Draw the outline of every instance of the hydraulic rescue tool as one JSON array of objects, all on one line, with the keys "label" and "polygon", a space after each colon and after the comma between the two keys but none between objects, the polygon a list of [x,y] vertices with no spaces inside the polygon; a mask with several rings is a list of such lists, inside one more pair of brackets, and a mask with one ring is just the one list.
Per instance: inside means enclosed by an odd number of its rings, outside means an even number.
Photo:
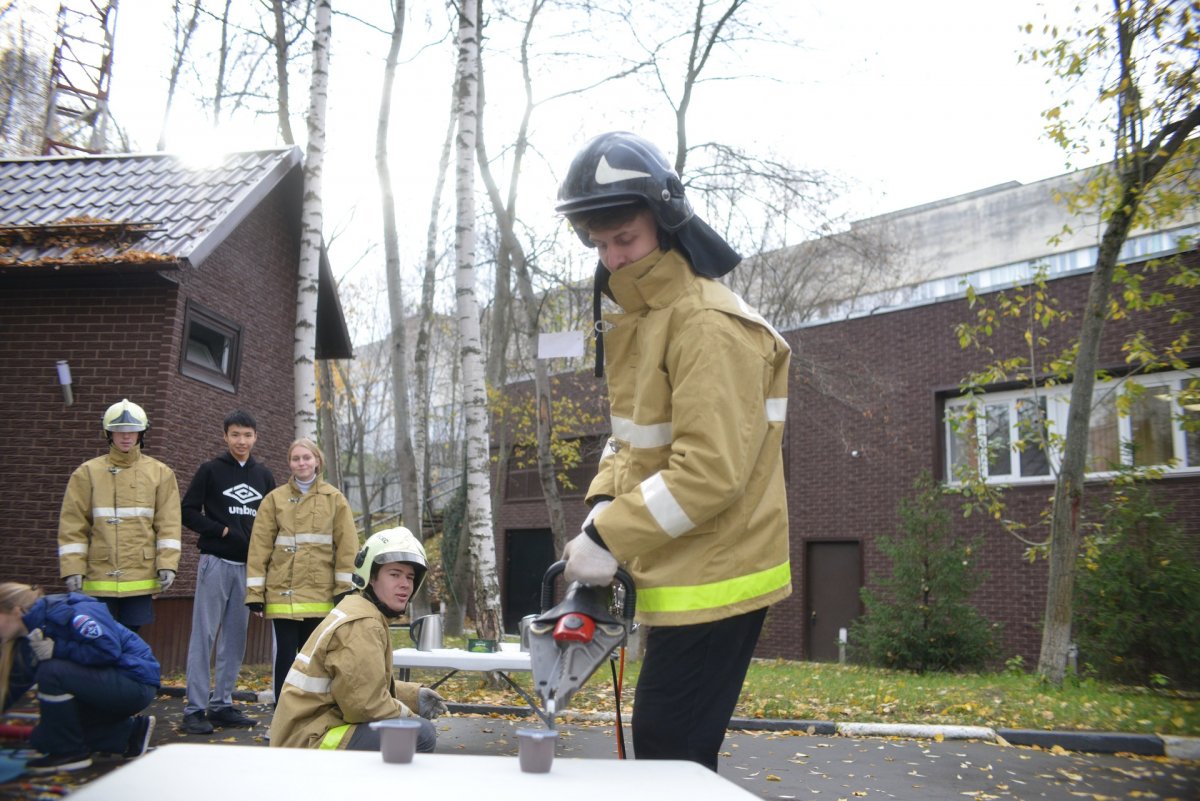
[{"label": "hydraulic rescue tool", "polygon": [[[589,586],[574,582],[570,583],[561,602],[552,608],[555,580],[565,569],[566,561],[558,561],[548,568],[543,578],[541,598],[541,613],[529,624],[529,647],[533,681],[545,711],[541,716],[552,729],[555,717],[566,709],[571,699],[600,665],[625,643],[634,628],[635,590],[631,577],[622,569],[617,570],[615,581],[623,587],[623,597],[618,593],[619,619],[610,609],[614,593],[610,587]],[[619,715],[620,703],[618,682],[617,710]]]}]

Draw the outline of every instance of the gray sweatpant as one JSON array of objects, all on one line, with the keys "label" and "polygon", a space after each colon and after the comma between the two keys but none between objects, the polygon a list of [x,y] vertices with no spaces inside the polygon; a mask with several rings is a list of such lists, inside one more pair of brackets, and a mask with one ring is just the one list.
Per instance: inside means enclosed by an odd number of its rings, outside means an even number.
[{"label": "gray sweatpant", "polygon": [[[245,564],[234,563],[203,553],[199,563],[187,663],[187,702],[185,714],[231,706],[233,693],[245,652],[249,611],[245,604]],[[215,682],[210,689],[210,663],[216,641]]]}]

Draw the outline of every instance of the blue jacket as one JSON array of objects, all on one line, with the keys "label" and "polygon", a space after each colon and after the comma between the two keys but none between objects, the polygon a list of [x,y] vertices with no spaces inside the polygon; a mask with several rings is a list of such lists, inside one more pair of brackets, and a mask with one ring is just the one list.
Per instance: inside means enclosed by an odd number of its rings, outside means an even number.
[{"label": "blue jacket", "polygon": [[23,616],[24,625],[31,632],[41,628],[45,636],[54,641],[53,657],[92,667],[115,667],[136,681],[158,687],[161,680],[160,665],[147,644],[137,635],[114,620],[104,603],[81,593],[48,595],[38,600]]}]

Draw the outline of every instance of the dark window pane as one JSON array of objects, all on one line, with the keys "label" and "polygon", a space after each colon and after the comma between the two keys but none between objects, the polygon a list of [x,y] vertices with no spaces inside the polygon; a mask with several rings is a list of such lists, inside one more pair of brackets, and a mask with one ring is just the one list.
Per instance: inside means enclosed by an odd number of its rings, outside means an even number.
[{"label": "dark window pane", "polygon": [[1023,446],[1020,451],[1020,476],[1041,476],[1050,475],[1049,462],[1046,451],[1048,432],[1046,417],[1046,398],[1040,397],[1035,402],[1031,399],[1022,399],[1017,402],[1019,435]]},{"label": "dark window pane", "polygon": [[1011,436],[1009,419],[1009,408],[1007,404],[994,404],[986,406],[986,418],[988,453],[988,470],[989,476],[1011,475],[1012,471]]}]

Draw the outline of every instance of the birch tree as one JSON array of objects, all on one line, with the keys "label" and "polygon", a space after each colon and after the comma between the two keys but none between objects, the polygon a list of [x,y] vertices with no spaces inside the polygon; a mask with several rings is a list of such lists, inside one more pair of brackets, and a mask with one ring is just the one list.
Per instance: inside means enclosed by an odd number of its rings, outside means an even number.
[{"label": "birch tree", "polygon": [[[386,58],[376,133],[376,166],[381,198],[387,292],[390,321],[391,377],[394,410],[393,449],[401,484],[403,522],[418,539],[422,539],[423,495],[411,435],[406,318],[394,200],[387,145],[396,66],[403,35],[406,3],[402,0],[393,0],[393,25],[388,52]],[[414,617],[429,613],[427,597],[423,592],[414,599]]]},{"label": "birch tree", "polygon": [[490,504],[489,442],[487,426],[487,397],[483,365],[478,305],[475,293],[475,226],[474,183],[477,111],[479,31],[477,0],[461,0],[459,5],[457,106],[458,130],[456,149],[456,286],[466,427],[467,469],[467,522],[474,573],[474,596],[478,636],[496,640],[502,632],[499,593]]},{"label": "birch tree", "polygon": [[296,437],[316,438],[316,418],[315,341],[320,257],[321,253],[323,216],[321,193],[326,121],[325,114],[328,90],[328,75],[331,16],[330,0],[318,0],[316,7],[309,111],[307,121],[308,137],[304,169],[304,193],[301,217],[301,242],[297,294],[294,352],[294,391],[295,413],[294,428]]},{"label": "birch tree", "polygon": [[[1070,636],[1076,562],[1081,540],[1081,515],[1092,399],[1104,322],[1111,312],[1111,295],[1121,249],[1135,224],[1156,214],[1169,214],[1183,202],[1194,203],[1197,187],[1195,173],[1197,147],[1190,140],[1200,122],[1200,20],[1191,4],[1151,0],[1113,0],[1111,15],[1093,26],[1068,25],[1041,57],[1050,59],[1056,74],[1069,82],[1089,68],[1102,69],[1108,77],[1098,99],[1109,107],[1114,159],[1102,185],[1089,187],[1075,202],[1084,208],[1098,206],[1105,224],[1081,322],[1074,365],[1065,443],[1052,505],[1048,589],[1038,672],[1058,685],[1065,673]],[[1059,124],[1061,112],[1049,115],[1052,133],[1068,143],[1067,130]]]},{"label": "birch tree", "polygon": [[413,359],[414,365],[416,410],[413,437],[414,460],[418,466],[423,481],[422,496],[428,497],[431,466],[429,443],[431,400],[430,378],[432,374],[431,355],[431,341],[434,335],[434,295],[439,259],[439,239],[442,198],[457,126],[456,99],[452,91],[452,102],[439,159],[426,234],[426,241],[417,333]]}]

